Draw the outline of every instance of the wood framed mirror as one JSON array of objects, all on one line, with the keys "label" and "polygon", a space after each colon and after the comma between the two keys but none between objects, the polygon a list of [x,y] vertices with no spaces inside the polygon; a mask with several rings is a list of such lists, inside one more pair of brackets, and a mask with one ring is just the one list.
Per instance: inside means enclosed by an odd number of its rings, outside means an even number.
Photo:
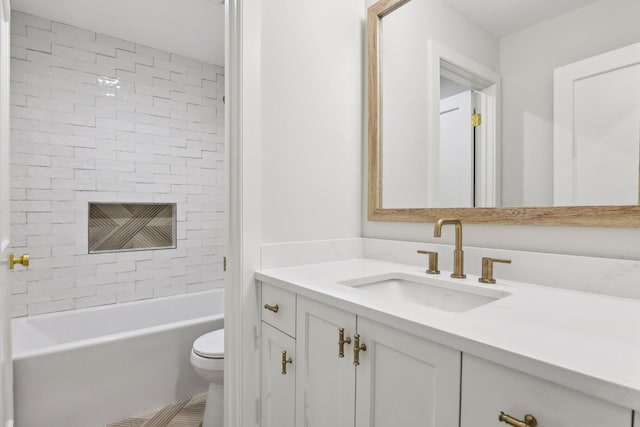
[{"label": "wood framed mirror", "polygon": [[[467,223],[608,227],[640,227],[640,27],[631,22],[640,12],[640,6],[636,0],[562,0],[531,2],[537,11],[513,7],[498,11],[473,10],[487,5],[470,0],[380,0],[368,9],[368,219],[372,221],[433,222],[442,217],[456,217]],[[460,112],[463,122],[452,116],[451,111]],[[610,19],[601,19],[605,11]]]}]

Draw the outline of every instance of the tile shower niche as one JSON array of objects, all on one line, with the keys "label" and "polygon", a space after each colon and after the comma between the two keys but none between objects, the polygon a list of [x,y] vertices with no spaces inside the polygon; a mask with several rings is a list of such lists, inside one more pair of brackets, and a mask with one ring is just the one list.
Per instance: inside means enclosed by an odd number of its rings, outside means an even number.
[{"label": "tile shower niche", "polygon": [[176,248],[176,204],[125,203],[89,203],[89,253]]}]

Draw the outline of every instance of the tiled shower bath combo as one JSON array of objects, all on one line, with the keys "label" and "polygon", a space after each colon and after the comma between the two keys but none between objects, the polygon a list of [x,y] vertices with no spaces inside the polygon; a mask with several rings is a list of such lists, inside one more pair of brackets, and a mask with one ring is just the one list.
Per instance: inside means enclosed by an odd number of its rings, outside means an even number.
[{"label": "tiled shower bath combo", "polygon": [[[28,271],[17,271],[12,276],[12,313],[14,317],[89,307],[206,290],[222,287],[224,118],[223,114],[224,68],[23,13],[13,12],[11,93],[12,233],[16,253],[29,253],[33,261]],[[140,209],[153,210],[152,204],[172,205],[175,227],[166,210],[156,212],[154,221],[139,231],[134,220],[108,240],[90,242],[90,238],[123,221],[117,207],[134,209],[137,203]],[[102,223],[89,219],[89,203],[94,213],[101,210]],[[136,245],[148,248],[173,248],[115,253],[118,249],[136,249]]]},{"label": "tiled shower bath combo", "polygon": [[[16,11],[11,22],[11,227],[13,251],[31,255],[31,266],[15,270],[11,275],[15,412],[16,426],[103,425],[146,413],[177,401],[184,403],[183,414],[195,408],[185,399],[205,391],[208,385],[194,370],[189,360],[191,346],[197,337],[223,327],[224,165],[224,71],[223,67]],[[144,425],[162,425],[164,414],[141,421]],[[196,403],[195,424],[203,402]],[[69,401],[80,410],[69,412]]]}]

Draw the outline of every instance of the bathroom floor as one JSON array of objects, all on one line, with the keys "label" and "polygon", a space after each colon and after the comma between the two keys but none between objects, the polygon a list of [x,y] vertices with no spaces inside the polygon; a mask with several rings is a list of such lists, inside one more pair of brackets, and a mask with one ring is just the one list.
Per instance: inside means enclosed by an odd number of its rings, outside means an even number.
[{"label": "bathroom floor", "polygon": [[115,423],[110,424],[106,427],[201,427],[205,406],[206,392],[183,400],[167,406],[157,411],[144,416],[126,419]]}]

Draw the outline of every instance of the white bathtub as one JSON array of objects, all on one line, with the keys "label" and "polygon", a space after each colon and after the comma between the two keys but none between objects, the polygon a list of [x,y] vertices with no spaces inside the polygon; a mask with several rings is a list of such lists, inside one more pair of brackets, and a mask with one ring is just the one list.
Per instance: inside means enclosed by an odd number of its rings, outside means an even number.
[{"label": "white bathtub", "polygon": [[223,328],[223,290],[206,292],[15,319],[12,323],[13,339],[15,407],[16,427],[101,427],[110,422],[137,415],[198,393],[206,392],[208,385],[194,372],[189,359],[194,338],[213,330]]}]

